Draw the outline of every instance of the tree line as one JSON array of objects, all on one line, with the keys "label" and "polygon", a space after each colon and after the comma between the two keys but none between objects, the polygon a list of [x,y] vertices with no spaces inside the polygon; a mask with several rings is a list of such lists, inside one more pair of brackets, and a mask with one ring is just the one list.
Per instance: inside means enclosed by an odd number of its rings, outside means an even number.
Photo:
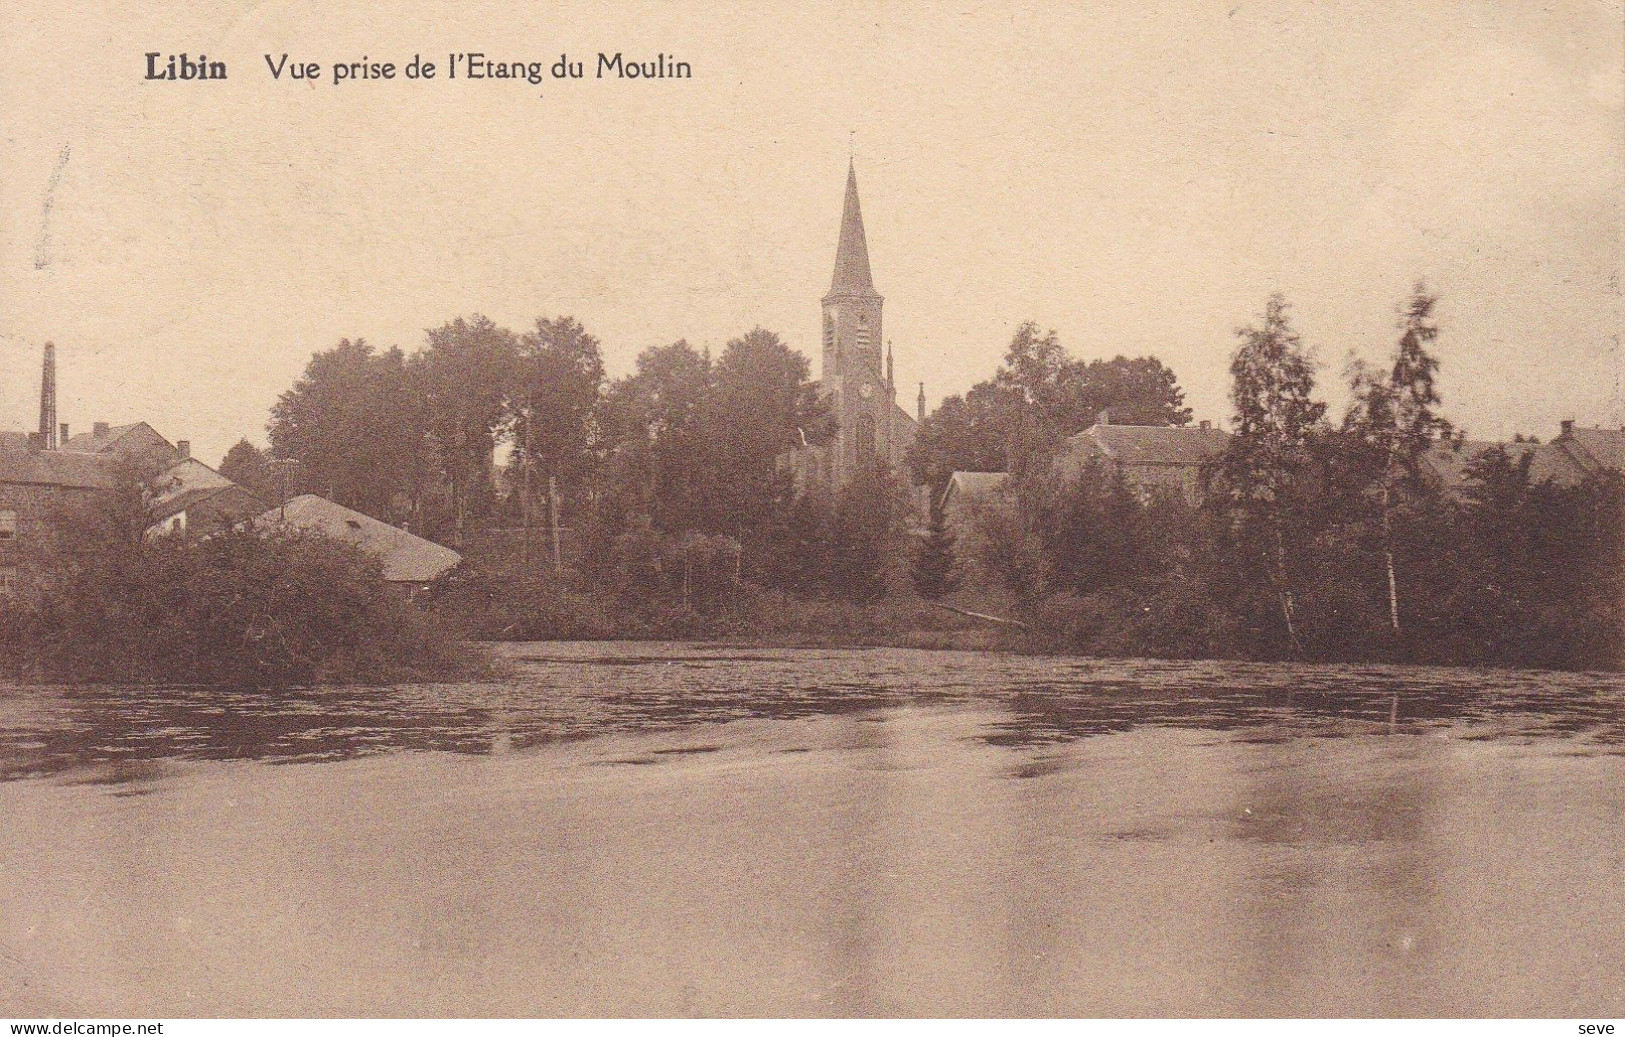
[{"label": "tree line", "polygon": [[[1429,452],[1461,443],[1461,435],[1442,414],[1437,382],[1435,298],[1419,284],[1400,309],[1395,343],[1385,365],[1349,365],[1350,404],[1338,421],[1316,395],[1316,363],[1294,328],[1285,298],[1272,296],[1259,320],[1239,330],[1230,370],[1234,436],[1210,470],[1200,504],[1130,486],[1119,472],[1088,458],[1060,474],[1052,452],[1013,466],[1006,486],[974,509],[955,564],[971,563],[1015,593],[1019,607],[1054,639],[1074,649],[1111,654],[1403,661],[1618,668],[1625,629],[1625,487],[1616,473],[1602,473],[1570,486],[1533,478],[1529,451],[1492,450],[1468,464],[1465,492],[1451,493],[1427,461]],[[942,560],[957,547],[939,516],[920,551],[919,577],[933,589],[952,585],[952,569]]]},{"label": "tree line", "polygon": [[[1427,465],[1428,451],[1461,438],[1443,414],[1437,386],[1435,299],[1420,284],[1400,308],[1392,354],[1382,366],[1349,365],[1350,405],[1335,419],[1317,396],[1317,365],[1278,295],[1232,345],[1230,447],[1207,472],[1200,504],[1132,486],[1110,467],[1091,461],[1056,467],[1069,439],[1109,409],[1112,423],[1187,426],[1193,418],[1174,373],[1154,357],[1078,360],[1036,323],[1017,327],[994,374],[925,417],[903,471],[871,470],[834,495],[798,492],[783,455],[800,445],[828,443],[834,431],[804,356],[761,327],[729,340],[716,355],[683,341],[644,350],[630,374],[609,378],[598,339],[571,317],[541,318],[517,333],[476,315],[435,327],[412,355],[350,339],[317,354],[271,412],[269,452],[238,443],[221,471],[268,496],[308,490],[455,546],[487,529],[542,525],[554,501],[577,546],[563,574],[533,564],[487,564],[447,596],[487,615],[473,626],[488,636],[548,636],[554,630],[724,632],[749,624],[748,594],[768,591],[781,612],[807,602],[919,602],[998,583],[1041,644],[1105,654],[1522,663],[1559,666],[1618,666],[1625,557],[1618,479],[1561,487],[1533,479],[1528,456],[1492,452],[1471,467],[1466,493],[1448,493]],[[953,530],[934,506],[950,474],[960,470],[1010,472],[1003,490],[973,507],[969,525]],[[630,629],[614,616],[643,616]]]}]

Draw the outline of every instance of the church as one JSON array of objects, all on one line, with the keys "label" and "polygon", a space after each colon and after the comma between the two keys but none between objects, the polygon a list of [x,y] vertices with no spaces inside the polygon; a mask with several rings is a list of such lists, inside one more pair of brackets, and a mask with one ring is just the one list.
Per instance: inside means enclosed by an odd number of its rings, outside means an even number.
[{"label": "church", "polygon": [[898,405],[890,342],[883,337],[882,298],[873,284],[855,172],[850,163],[831,285],[822,302],[821,378],[817,388],[829,411],[831,430],[824,442],[810,442],[789,454],[788,462],[794,471],[798,492],[837,492],[861,472],[878,466],[900,472],[926,408],[922,382],[913,416]]}]

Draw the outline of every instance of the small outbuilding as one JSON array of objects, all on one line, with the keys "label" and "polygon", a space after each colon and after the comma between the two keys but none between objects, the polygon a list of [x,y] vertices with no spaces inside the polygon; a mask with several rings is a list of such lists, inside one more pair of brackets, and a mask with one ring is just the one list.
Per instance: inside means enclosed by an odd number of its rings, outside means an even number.
[{"label": "small outbuilding", "polygon": [[264,512],[268,503],[195,458],[185,457],[152,480],[148,506],[151,525],[147,531],[148,536],[179,533],[206,535],[231,528]]},{"label": "small outbuilding", "polygon": [[266,511],[254,520],[255,527],[261,529],[291,528],[319,534],[337,540],[353,543],[382,562],[384,580],[393,584],[408,586],[429,583],[462,562],[458,552],[314,494],[306,494],[289,499],[284,505]]}]

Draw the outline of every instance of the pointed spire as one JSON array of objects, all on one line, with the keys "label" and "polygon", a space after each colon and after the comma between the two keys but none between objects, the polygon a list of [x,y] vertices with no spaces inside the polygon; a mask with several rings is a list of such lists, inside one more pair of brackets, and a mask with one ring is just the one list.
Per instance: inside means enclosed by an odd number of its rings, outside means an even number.
[{"label": "pointed spire", "polygon": [[849,170],[837,253],[830,295],[874,295],[865,235],[860,207],[854,166],[849,159]]}]

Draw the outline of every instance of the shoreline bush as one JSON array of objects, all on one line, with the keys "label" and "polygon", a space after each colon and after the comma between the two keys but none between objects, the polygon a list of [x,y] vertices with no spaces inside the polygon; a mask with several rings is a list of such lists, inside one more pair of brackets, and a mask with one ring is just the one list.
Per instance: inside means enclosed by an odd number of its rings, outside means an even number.
[{"label": "shoreline bush", "polygon": [[351,545],[311,534],[232,532],[197,541],[175,536],[87,544],[60,560],[53,580],[34,598],[6,610],[0,625],[0,669],[54,680],[261,686],[331,683],[380,683],[469,677],[483,672],[482,655],[443,622],[425,613],[382,580],[378,562]]}]

